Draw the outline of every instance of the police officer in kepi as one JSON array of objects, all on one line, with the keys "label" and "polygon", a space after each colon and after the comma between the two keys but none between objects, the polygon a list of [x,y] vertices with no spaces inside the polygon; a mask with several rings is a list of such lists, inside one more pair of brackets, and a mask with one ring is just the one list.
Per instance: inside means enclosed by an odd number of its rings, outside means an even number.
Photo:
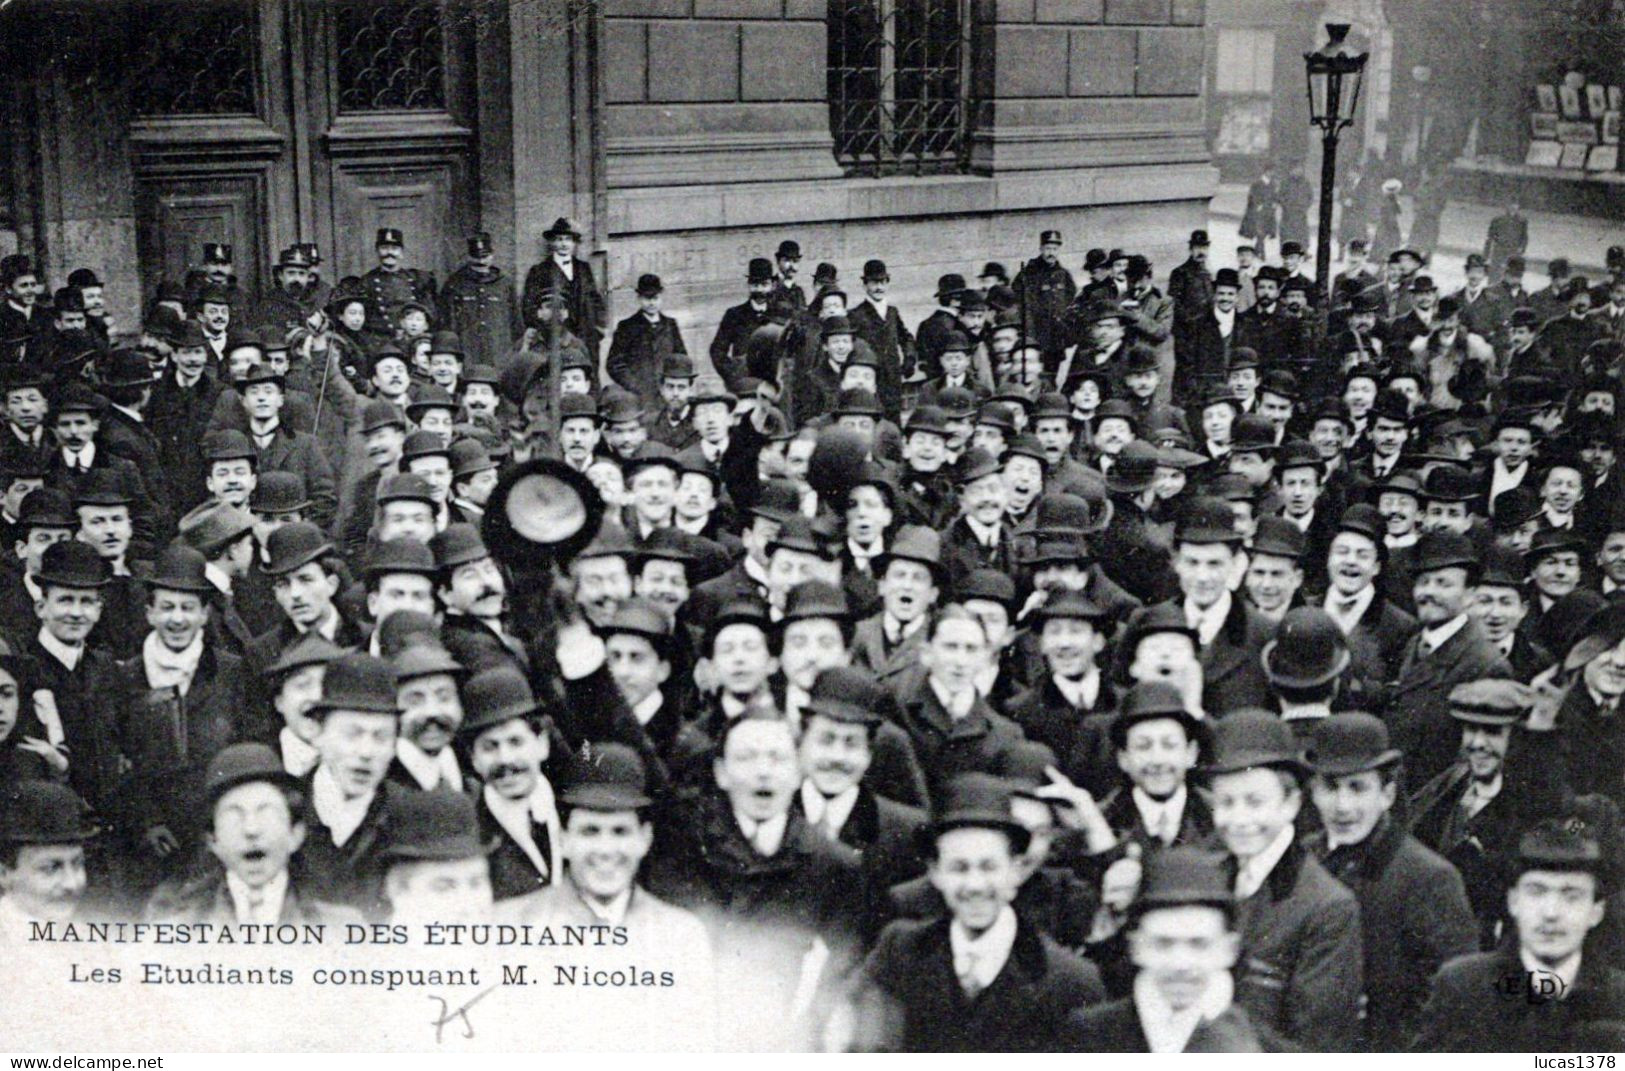
[{"label": "police officer in kepi", "polygon": [[362,276],[363,293],[380,318],[378,327],[391,335],[396,331],[398,315],[404,305],[415,302],[432,309],[436,307],[436,284],[433,275],[423,270],[403,267],[404,237],[400,229],[389,227],[378,228],[375,244],[379,265]]},{"label": "police officer in kepi", "polygon": [[194,306],[206,286],[213,286],[225,289],[232,299],[236,299],[238,292],[237,280],[233,268],[233,249],[231,245],[219,243],[203,243],[201,265],[187,272],[185,283],[188,307]]},{"label": "police officer in kepi", "polygon": [[467,364],[497,365],[507,356],[521,328],[515,289],[511,278],[495,265],[491,234],[479,232],[467,239],[467,261],[449,277],[440,294],[440,326],[458,334],[463,344]]},{"label": "police officer in kepi", "polygon": [[295,244],[282,251],[273,270],[273,283],[262,296],[254,318],[258,325],[276,328],[284,334],[293,329],[305,325],[317,308],[311,301],[309,287],[312,263],[308,248],[303,244]]}]

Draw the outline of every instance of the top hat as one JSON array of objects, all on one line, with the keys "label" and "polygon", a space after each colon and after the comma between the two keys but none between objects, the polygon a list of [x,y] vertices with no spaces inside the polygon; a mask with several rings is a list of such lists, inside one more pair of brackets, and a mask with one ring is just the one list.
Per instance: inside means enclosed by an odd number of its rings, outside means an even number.
[{"label": "top hat", "polygon": [[248,505],[252,512],[265,514],[288,514],[309,509],[310,501],[303,478],[299,473],[279,470],[264,473],[258,477],[255,488],[251,493]]},{"label": "top hat", "polygon": [[[179,519],[178,527],[179,536],[190,546],[207,556],[211,556],[253,530],[253,518],[247,512],[225,502],[213,501],[198,506]],[[24,501],[22,512],[26,515],[31,494]]]},{"label": "top hat", "polygon": [[1012,786],[1007,780],[985,773],[973,772],[959,775],[950,781],[928,828],[931,840],[958,828],[989,828],[1005,832],[1011,839],[1013,851],[1019,853],[1025,850],[1030,838],[1028,830],[1014,819],[1011,808]]},{"label": "top hat", "polygon": [[263,567],[263,573],[273,577],[290,573],[309,563],[333,554],[334,548],[320,528],[312,522],[295,522],[279,528],[268,537],[265,548],[268,561]]},{"label": "top hat", "polygon": [[1114,493],[1134,495],[1142,493],[1155,482],[1158,457],[1156,448],[1144,440],[1134,440],[1123,447],[1106,478],[1107,489]]},{"label": "top hat", "polygon": [[401,229],[390,227],[381,227],[376,230],[375,246],[391,245],[404,246],[404,237]]},{"label": "top hat", "polygon": [[774,275],[773,263],[766,257],[755,257],[748,260],[747,283],[752,284],[767,283],[773,281]]},{"label": "top hat", "polygon": [[82,843],[96,834],[89,809],[68,785],[44,780],[18,780],[0,790],[0,845],[52,845]]},{"label": "top hat", "polygon": [[1535,701],[1535,693],[1529,686],[1516,680],[1486,678],[1457,685],[1450,692],[1447,700],[1451,717],[1459,721],[1492,726],[1508,725],[1523,721]]},{"label": "top hat", "polygon": [[1289,724],[1277,714],[1255,709],[1241,709],[1230,713],[1214,725],[1212,757],[1202,769],[1209,776],[1231,773],[1262,767],[1281,768],[1301,776],[1304,771],[1295,734]]},{"label": "top hat", "polygon": [[243,784],[265,782],[283,788],[296,788],[299,781],[287,772],[277,754],[266,744],[249,742],[229,745],[216,754],[207,766],[203,784],[204,795],[211,805],[227,792]]},{"label": "top hat", "polygon": [[1343,712],[1326,717],[1316,726],[1312,742],[1306,751],[1305,760],[1314,773],[1327,777],[1343,777],[1387,767],[1402,758],[1402,752],[1390,746],[1390,738],[1386,723],[1373,715],[1363,712]]},{"label": "top hat", "polygon": [[1337,678],[1349,665],[1351,655],[1343,631],[1329,614],[1317,607],[1304,606],[1291,609],[1284,615],[1273,638],[1261,648],[1260,659],[1269,682],[1282,687],[1298,689],[1319,687]]},{"label": "top hat", "polygon": [[178,539],[160,552],[154,563],[152,575],[144,578],[144,583],[151,589],[194,593],[207,596],[216,590],[206,575],[206,559],[202,553]]},{"label": "top hat", "polygon": [[598,811],[639,810],[652,802],[648,792],[646,768],[642,758],[634,748],[622,743],[610,741],[594,743],[577,756],[566,776],[566,785],[560,798],[564,805]]},{"label": "top hat", "polygon": [[1190,739],[1205,739],[1207,732],[1205,725],[1187,710],[1182,693],[1177,687],[1165,681],[1147,681],[1134,684],[1124,696],[1118,714],[1111,721],[1109,732],[1114,748],[1121,750],[1127,746],[1128,731],[1135,725],[1143,722],[1162,719],[1171,719],[1179,722]]},{"label": "top hat", "polygon": [[55,586],[83,589],[103,588],[111,579],[111,567],[90,544],[74,540],[64,540],[47,547],[42,556],[40,568],[34,579],[40,588]]},{"label": "top hat", "polygon": [[868,671],[857,667],[835,666],[820,671],[810,692],[810,700],[805,708],[807,713],[823,716],[838,722],[870,726],[879,725],[884,719],[883,712],[890,702],[887,693]]},{"label": "top hat", "polygon": [[468,238],[467,243],[468,256],[473,257],[481,257],[491,255],[494,250],[492,236],[485,232],[478,232]]},{"label": "top hat", "polygon": [[321,696],[310,709],[311,714],[340,710],[393,715],[398,714],[396,673],[390,662],[363,652],[354,652],[343,655],[329,663],[323,677]]},{"label": "top hat", "polygon": [[483,541],[479,531],[474,525],[466,523],[455,523],[431,537],[429,545],[434,555],[437,566],[442,570],[451,570],[463,565],[490,557],[490,553]]},{"label": "top hat", "polygon": [[557,237],[568,236],[580,242],[583,237],[581,230],[573,221],[566,217],[558,217],[541,236],[546,240],[551,240]]},{"label": "top hat", "polygon": [[496,840],[482,840],[480,822],[474,798],[465,792],[442,790],[401,793],[391,805],[385,842],[380,853],[385,860],[404,862],[452,862],[486,855],[496,847]]}]

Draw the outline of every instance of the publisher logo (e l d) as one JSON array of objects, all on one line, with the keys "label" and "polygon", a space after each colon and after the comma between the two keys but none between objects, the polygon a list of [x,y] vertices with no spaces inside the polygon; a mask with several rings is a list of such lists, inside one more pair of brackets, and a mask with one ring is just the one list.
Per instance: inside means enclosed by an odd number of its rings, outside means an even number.
[{"label": "publisher logo (e l d)", "polygon": [[1561,1000],[1566,990],[1566,983],[1552,971],[1538,970],[1510,972],[1498,980],[1493,987],[1501,998],[1508,1001],[1523,1000],[1530,1004],[1541,1004]]}]

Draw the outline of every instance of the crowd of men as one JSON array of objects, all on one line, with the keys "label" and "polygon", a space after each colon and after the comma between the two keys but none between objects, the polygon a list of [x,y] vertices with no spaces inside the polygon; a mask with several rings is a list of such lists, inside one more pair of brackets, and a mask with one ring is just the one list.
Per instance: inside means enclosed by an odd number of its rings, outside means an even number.
[{"label": "crowd of men", "polygon": [[[445,284],[410,265],[406,235],[380,229],[375,269],[328,284],[314,246],[283,250],[263,295],[237,289],[228,247],[213,245],[188,279],[158,287],[140,325],[111,324],[99,276],[81,267],[53,292],[26,255],[0,261],[0,546],[0,945],[25,957],[31,922],[107,914],[177,921],[512,920],[645,926],[724,997],[748,992],[773,1008],[771,1044],[852,1049],[1187,1051],[1591,1050],[1625,1041],[1625,928],[1615,892],[1625,858],[1625,474],[1619,464],[1625,251],[1611,251],[1608,276],[1526,287],[1522,258],[1467,258],[1465,288],[1442,296],[1420,251],[1399,249],[1372,265],[1356,240],[1331,287],[1308,277],[1300,244],[1215,269],[1203,230],[1161,288],[1145,255],[1093,248],[1075,277],[1052,229],[1013,277],[998,263],[938,280],[935,310],[916,323],[890,302],[887,264],[868,259],[852,289],[825,263],[804,289],[796,241],[751,261],[702,361],[690,355],[655,274],[636,279],[637,310],[613,325],[575,226],[560,219],[518,288],[479,234]],[[509,492],[538,458],[580,502]]]}]

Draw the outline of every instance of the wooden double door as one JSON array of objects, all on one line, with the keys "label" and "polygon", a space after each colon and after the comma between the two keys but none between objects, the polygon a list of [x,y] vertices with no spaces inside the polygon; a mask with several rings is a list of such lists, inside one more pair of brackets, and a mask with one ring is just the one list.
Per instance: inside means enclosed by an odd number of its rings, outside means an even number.
[{"label": "wooden double door", "polygon": [[316,242],[327,283],[371,269],[375,230],[386,225],[405,232],[408,263],[444,278],[462,259],[464,240],[477,223],[472,20],[462,0],[163,0],[130,4],[131,35],[143,44],[148,76],[132,94],[130,132],[142,285],[148,299],[163,278],[178,281],[200,262],[204,243],[231,244],[241,292],[251,297],[270,284],[270,270],[280,250],[296,242]]}]

